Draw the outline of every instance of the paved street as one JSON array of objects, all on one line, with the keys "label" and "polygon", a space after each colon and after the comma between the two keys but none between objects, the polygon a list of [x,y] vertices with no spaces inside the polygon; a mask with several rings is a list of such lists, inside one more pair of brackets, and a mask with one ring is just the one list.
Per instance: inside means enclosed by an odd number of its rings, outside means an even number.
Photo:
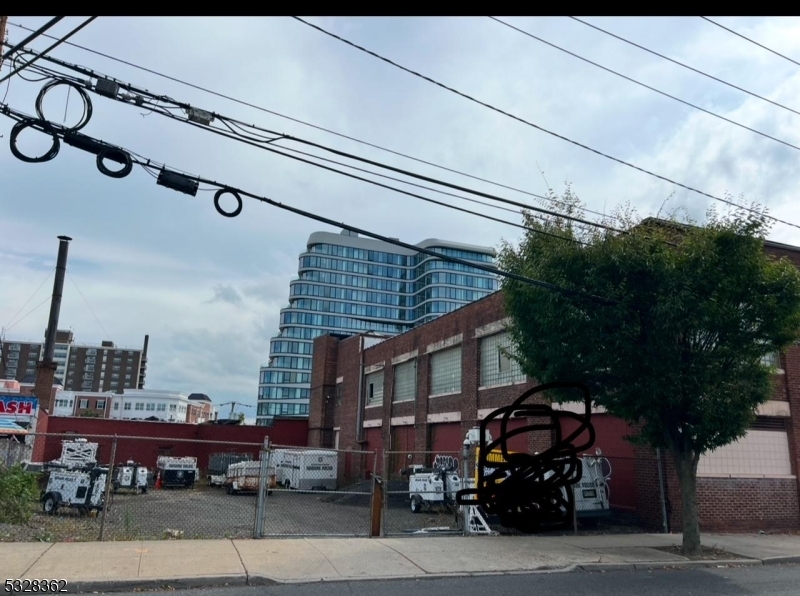
[{"label": "paved street", "polygon": [[[191,596],[409,596],[423,593],[427,596],[485,596],[489,594],[568,594],[572,596],[681,596],[685,595],[728,596],[757,594],[761,596],[795,596],[800,582],[800,565],[765,566],[715,569],[658,570],[557,573],[412,580],[395,580],[340,582],[322,582],[310,584],[196,589],[191,591]],[[141,596],[144,592],[129,592],[130,596]]]}]

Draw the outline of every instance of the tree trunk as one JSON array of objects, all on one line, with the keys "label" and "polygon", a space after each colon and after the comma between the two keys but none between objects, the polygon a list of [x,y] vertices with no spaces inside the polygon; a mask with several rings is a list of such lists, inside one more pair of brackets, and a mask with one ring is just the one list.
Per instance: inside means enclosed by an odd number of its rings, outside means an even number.
[{"label": "tree trunk", "polygon": [[691,452],[673,453],[674,458],[680,483],[682,506],[683,538],[682,547],[684,556],[692,556],[699,555],[701,551],[699,520],[697,507],[696,478],[697,466],[699,458]]}]

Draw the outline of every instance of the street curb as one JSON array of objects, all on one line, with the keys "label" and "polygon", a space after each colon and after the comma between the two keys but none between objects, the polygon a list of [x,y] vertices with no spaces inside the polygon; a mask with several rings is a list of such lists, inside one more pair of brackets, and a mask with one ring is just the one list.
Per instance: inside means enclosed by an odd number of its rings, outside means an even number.
[{"label": "street curb", "polygon": [[745,566],[755,566],[764,564],[758,559],[726,559],[724,560],[669,561],[635,562],[623,562],[595,563],[578,565],[579,569],[586,572],[628,570],[649,570],[669,568],[675,569],[704,567],[706,568],[724,566],[740,565]]},{"label": "street curb", "polygon": [[70,581],[68,585],[69,592],[78,592],[82,593],[93,592],[113,592],[143,590],[153,590],[167,587],[178,589],[230,586],[248,586],[248,578],[246,574],[235,574],[233,575],[208,576],[181,578],[159,579],[149,579],[141,578],[122,580],[102,580]]},{"label": "street curb", "polygon": [[766,558],[762,560],[764,565],[789,564],[793,564],[800,563],[800,555],[791,555],[787,556],[782,556],[772,557]]}]

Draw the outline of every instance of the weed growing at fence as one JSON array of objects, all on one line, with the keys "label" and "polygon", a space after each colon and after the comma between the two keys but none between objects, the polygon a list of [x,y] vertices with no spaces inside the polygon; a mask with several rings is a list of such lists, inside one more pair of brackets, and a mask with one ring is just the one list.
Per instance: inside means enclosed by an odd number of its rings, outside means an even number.
[{"label": "weed growing at fence", "polygon": [[38,479],[38,474],[26,471],[20,464],[6,468],[0,466],[0,523],[21,524],[27,523],[30,519],[32,514],[30,503],[36,501],[39,494]]}]

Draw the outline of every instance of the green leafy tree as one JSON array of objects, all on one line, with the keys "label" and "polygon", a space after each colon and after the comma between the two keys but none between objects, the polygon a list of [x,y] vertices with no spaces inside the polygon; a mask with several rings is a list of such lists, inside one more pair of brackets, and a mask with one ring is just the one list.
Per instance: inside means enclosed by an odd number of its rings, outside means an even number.
[{"label": "green leafy tree", "polygon": [[31,506],[36,500],[39,495],[38,475],[34,473],[25,471],[21,465],[6,467],[0,465],[0,523],[23,524],[30,520],[32,513]]},{"label": "green leafy tree", "polygon": [[238,414],[237,412],[237,418],[239,421],[239,422],[243,424],[245,421],[246,417],[244,413],[243,412],[239,412]]},{"label": "green leafy tree", "polygon": [[[701,455],[743,437],[754,418],[758,407],[772,396],[772,369],[763,363],[766,356],[783,349],[797,339],[800,326],[800,274],[788,260],[771,258],[763,249],[768,223],[764,214],[739,207],[722,216],[711,210],[703,227],[686,218],[679,222],[674,214],[667,218],[639,220],[632,210],[620,210],[604,222],[617,230],[597,230],[572,221],[563,216],[584,217],[581,204],[568,187],[562,198],[551,193],[548,207],[559,210],[559,217],[523,213],[527,230],[517,246],[504,242],[499,259],[500,268],[561,286],[573,292],[559,292],[505,279],[503,288],[514,352],[525,373],[543,383],[560,380],[585,382],[591,389],[594,403],[641,429],[631,440],[669,451],[681,485],[684,553],[692,555],[700,552],[700,534],[696,501],[697,466]],[[556,402],[574,399],[574,395],[554,393],[548,397]]]}]

